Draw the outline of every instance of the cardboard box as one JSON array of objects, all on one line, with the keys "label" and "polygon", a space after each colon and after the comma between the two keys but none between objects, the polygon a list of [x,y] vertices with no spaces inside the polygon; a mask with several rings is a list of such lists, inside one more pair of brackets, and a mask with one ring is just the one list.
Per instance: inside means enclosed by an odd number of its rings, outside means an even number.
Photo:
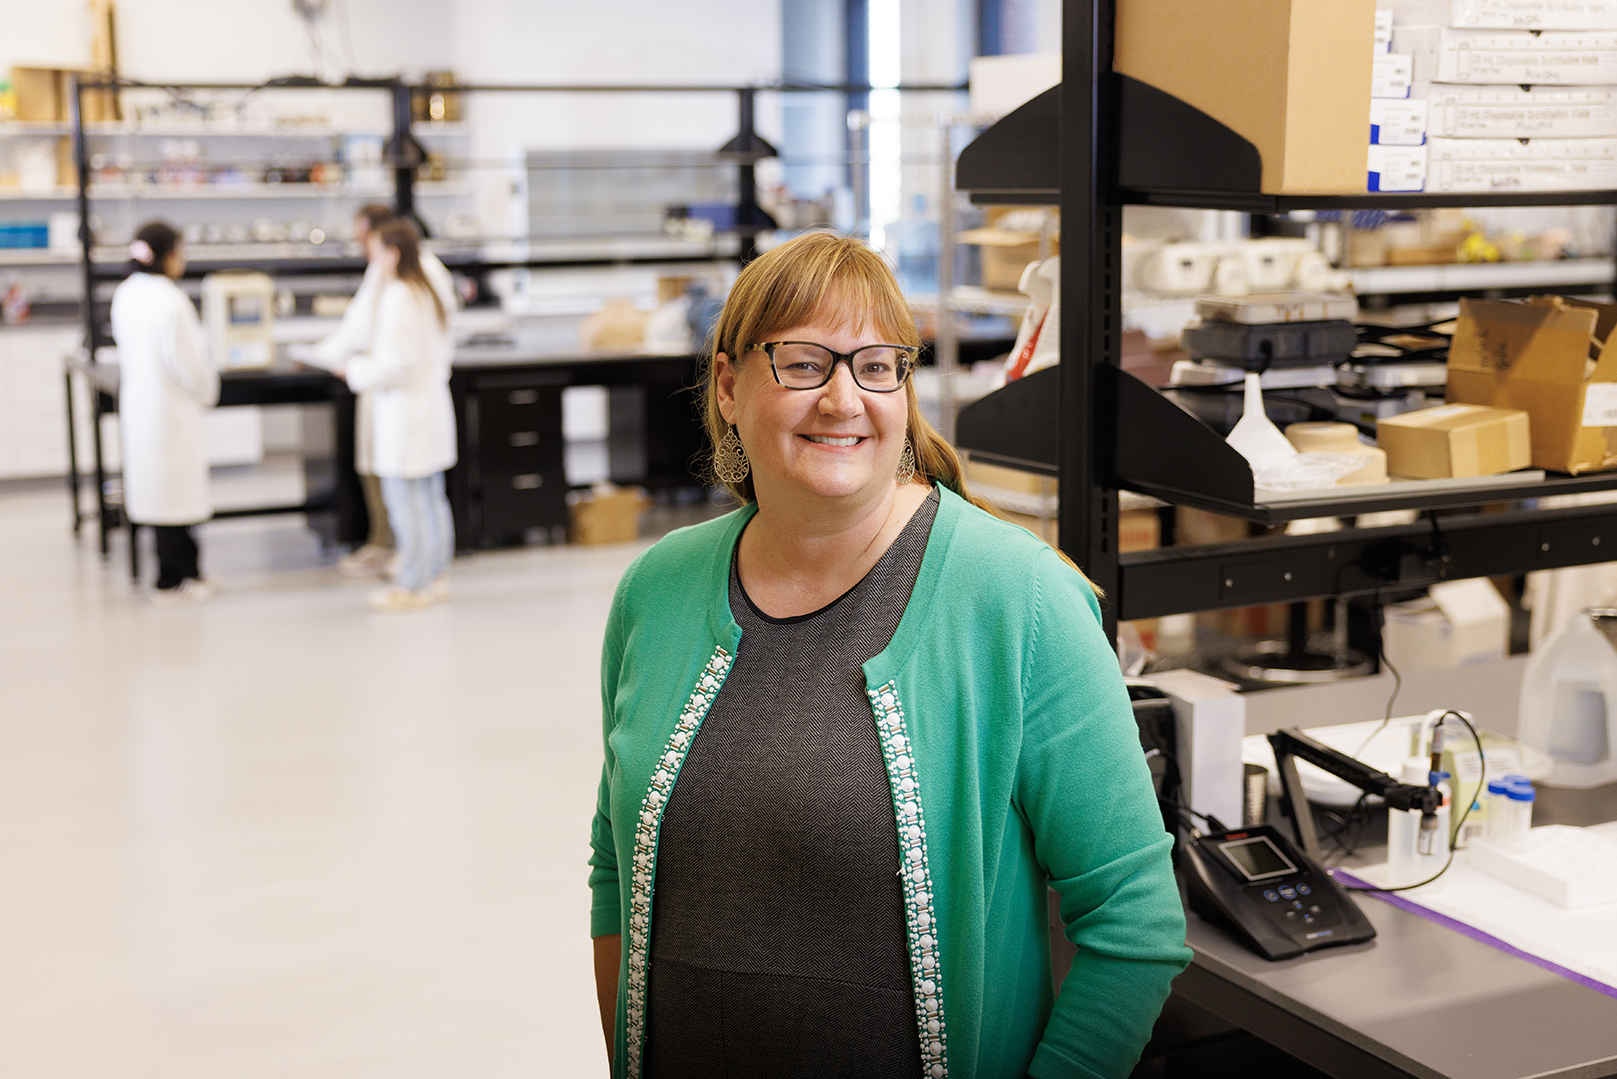
[{"label": "cardboard box", "polygon": [[1429,84],[1415,88],[1426,101],[1428,133],[1433,136],[1463,138],[1579,138],[1617,135],[1617,91],[1607,88],[1554,89],[1510,87],[1470,87]]},{"label": "cardboard box", "polygon": [[1418,192],[1423,190],[1427,181],[1427,148],[1422,145],[1405,146],[1395,145],[1369,145],[1367,161],[1367,190],[1374,192]]},{"label": "cardboard box", "polygon": [[964,475],[969,488],[976,494],[979,487],[995,488],[1034,496],[1053,495],[1058,492],[1058,482],[1053,478],[1032,472],[1000,466],[976,460],[967,460],[965,464]]},{"label": "cardboard box", "polygon": [[1589,31],[1473,30],[1431,26],[1394,26],[1392,51],[1414,57],[1413,81],[1481,85],[1554,85],[1585,86],[1617,84],[1617,31]]},{"label": "cardboard box", "polygon": [[1617,186],[1617,138],[1490,139],[1430,137],[1427,147],[1426,190],[1434,192],[1524,192],[1601,190]]},{"label": "cardboard box", "polygon": [[[16,119],[24,121],[51,122],[67,122],[71,116],[71,76],[77,74],[84,78],[99,78],[103,73],[87,69],[21,66],[14,65],[11,69],[11,79],[16,102]],[[111,121],[116,118],[115,92],[108,90],[84,91],[82,98],[83,119],[87,122]]]},{"label": "cardboard box", "polygon": [[[1525,410],[1530,415],[1531,464],[1536,467],[1573,474],[1617,468],[1617,349],[1611,341],[1617,325],[1617,305],[1587,303],[1553,297],[1537,297],[1525,303],[1463,299],[1447,366],[1447,401]],[[1597,361],[1591,362],[1591,345],[1603,341]]]},{"label": "cardboard box", "polygon": [[1180,546],[1191,546],[1224,543],[1248,538],[1251,534],[1251,525],[1243,519],[1228,517],[1192,507],[1178,506],[1175,510],[1175,545]]},{"label": "cardboard box", "polygon": [[1254,144],[1262,158],[1262,193],[1359,193],[1365,191],[1364,127],[1370,95],[1375,33],[1375,0],[1117,0],[1113,69],[1172,95],[1221,122]]},{"label": "cardboard box", "polygon": [[[980,246],[982,250],[982,286],[990,291],[1017,292],[1023,269],[1039,259],[1039,233],[986,227],[961,232],[958,237],[960,243]],[[1050,240],[1050,255],[1059,255],[1059,237],[1053,234]]]},{"label": "cardboard box", "polygon": [[1153,509],[1121,510],[1118,519],[1118,551],[1122,553],[1156,549],[1160,546],[1161,520],[1157,510]]},{"label": "cardboard box", "polygon": [[1385,99],[1398,100],[1410,98],[1413,85],[1413,58],[1409,55],[1393,53],[1378,53],[1373,57],[1371,91],[1372,100]]},{"label": "cardboard box", "polygon": [[56,182],[59,186],[70,187],[76,186],[78,182],[78,175],[73,152],[73,139],[68,136],[60,136],[56,143]]},{"label": "cardboard box", "polygon": [[1453,0],[1449,26],[1470,28],[1506,28],[1532,30],[1617,30],[1617,0],[1473,0]]},{"label": "cardboard box", "polygon": [[1377,445],[1387,453],[1389,473],[1396,476],[1423,479],[1493,475],[1525,467],[1531,462],[1528,413],[1517,410],[1474,405],[1448,404],[1377,420]]},{"label": "cardboard box", "polygon": [[1374,145],[1416,147],[1424,145],[1426,139],[1428,115],[1428,101],[1424,99],[1410,100],[1377,100],[1370,102],[1370,143]]},{"label": "cardboard box", "polygon": [[638,488],[615,488],[603,484],[585,495],[569,495],[570,538],[575,544],[590,545],[629,542],[639,538],[640,516],[649,503],[644,491]]},{"label": "cardboard box", "polygon": [[1000,517],[1027,530],[1053,547],[1059,547],[1059,532],[1057,519],[1053,516],[1046,518],[999,508],[996,504],[996,509]]},{"label": "cardboard box", "polygon": [[1386,606],[1383,648],[1389,661],[1401,674],[1502,660],[1508,653],[1510,606],[1486,577],[1433,584],[1428,597]]}]

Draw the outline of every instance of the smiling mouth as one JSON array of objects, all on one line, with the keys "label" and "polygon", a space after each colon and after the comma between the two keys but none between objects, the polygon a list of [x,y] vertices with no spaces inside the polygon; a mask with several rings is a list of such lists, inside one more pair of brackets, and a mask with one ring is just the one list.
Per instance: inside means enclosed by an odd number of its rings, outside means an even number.
[{"label": "smiling mouth", "polygon": [[804,435],[808,440],[819,444],[842,447],[852,447],[864,440],[858,436],[851,436],[843,437],[816,435]]}]

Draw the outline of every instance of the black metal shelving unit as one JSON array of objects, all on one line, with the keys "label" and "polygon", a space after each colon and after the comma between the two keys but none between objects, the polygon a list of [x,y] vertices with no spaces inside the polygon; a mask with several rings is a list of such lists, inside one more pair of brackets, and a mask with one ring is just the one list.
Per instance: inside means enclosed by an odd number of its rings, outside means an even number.
[{"label": "black metal shelving unit", "polygon": [[[1122,208],[1134,204],[1282,214],[1291,210],[1617,204],[1617,190],[1541,194],[1269,195],[1260,193],[1261,161],[1255,147],[1223,124],[1163,92],[1111,71],[1115,0],[1065,0],[1063,82],[1002,119],[960,154],[956,184],[976,202],[1060,205],[1062,229],[1061,364],[1018,381],[961,410],[956,441],[971,457],[1060,478],[1060,545],[1104,590],[1109,633],[1119,620],[1421,587],[1446,578],[1509,574],[1617,559],[1617,505],[1541,511],[1531,501],[1548,495],[1617,490],[1617,472],[1575,478],[1551,473],[1538,483],[1507,475],[1476,488],[1353,492],[1351,488],[1313,500],[1256,502],[1251,468],[1215,431],[1120,367]],[[1120,488],[1268,526],[1296,519],[1411,508],[1426,512],[1418,524],[1118,554],[1118,493]],[[1485,505],[1499,512],[1458,512]]]}]

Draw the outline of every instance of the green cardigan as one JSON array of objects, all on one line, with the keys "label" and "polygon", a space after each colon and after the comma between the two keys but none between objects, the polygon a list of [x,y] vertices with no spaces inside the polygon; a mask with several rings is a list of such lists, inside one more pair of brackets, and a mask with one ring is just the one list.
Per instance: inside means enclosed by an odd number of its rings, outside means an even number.
[{"label": "green cardigan", "polygon": [[[944,490],[915,587],[891,643],[863,667],[893,794],[924,1075],[932,1078],[1125,1077],[1138,1059],[1174,977],[1191,957],[1164,830],[1115,656],[1101,630],[1097,601],[1089,585],[1041,541]],[[731,665],[741,634],[728,606],[728,573],[733,549],[754,506],[671,534],[635,560],[620,582],[606,629],[602,672],[605,760],[592,836],[592,936],[623,933],[613,1074],[638,1079],[641,1069],[658,828],[681,764]],[[1049,972],[1047,886],[1059,893],[1062,920],[1079,953],[1057,1000]]]}]

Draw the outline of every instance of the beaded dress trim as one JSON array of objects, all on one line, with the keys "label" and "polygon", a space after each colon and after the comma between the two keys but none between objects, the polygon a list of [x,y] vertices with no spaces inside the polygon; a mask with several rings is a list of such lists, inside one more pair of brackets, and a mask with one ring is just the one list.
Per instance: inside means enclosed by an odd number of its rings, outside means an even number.
[{"label": "beaded dress trim", "polygon": [[662,754],[641,807],[636,829],[631,886],[631,907],[628,932],[628,985],[626,995],[626,1071],[630,1079],[638,1079],[641,1073],[644,1049],[653,874],[658,832],[675,780],[705,715],[716,698],[734,658],[723,646],[717,648],[704,668]]},{"label": "beaded dress trim", "polygon": [[941,958],[936,937],[937,928],[919,784],[905,722],[895,683],[891,681],[868,692],[892,789],[898,835],[910,961],[924,1077],[928,1079],[944,1079],[948,1074],[946,1028],[943,1004]]}]

